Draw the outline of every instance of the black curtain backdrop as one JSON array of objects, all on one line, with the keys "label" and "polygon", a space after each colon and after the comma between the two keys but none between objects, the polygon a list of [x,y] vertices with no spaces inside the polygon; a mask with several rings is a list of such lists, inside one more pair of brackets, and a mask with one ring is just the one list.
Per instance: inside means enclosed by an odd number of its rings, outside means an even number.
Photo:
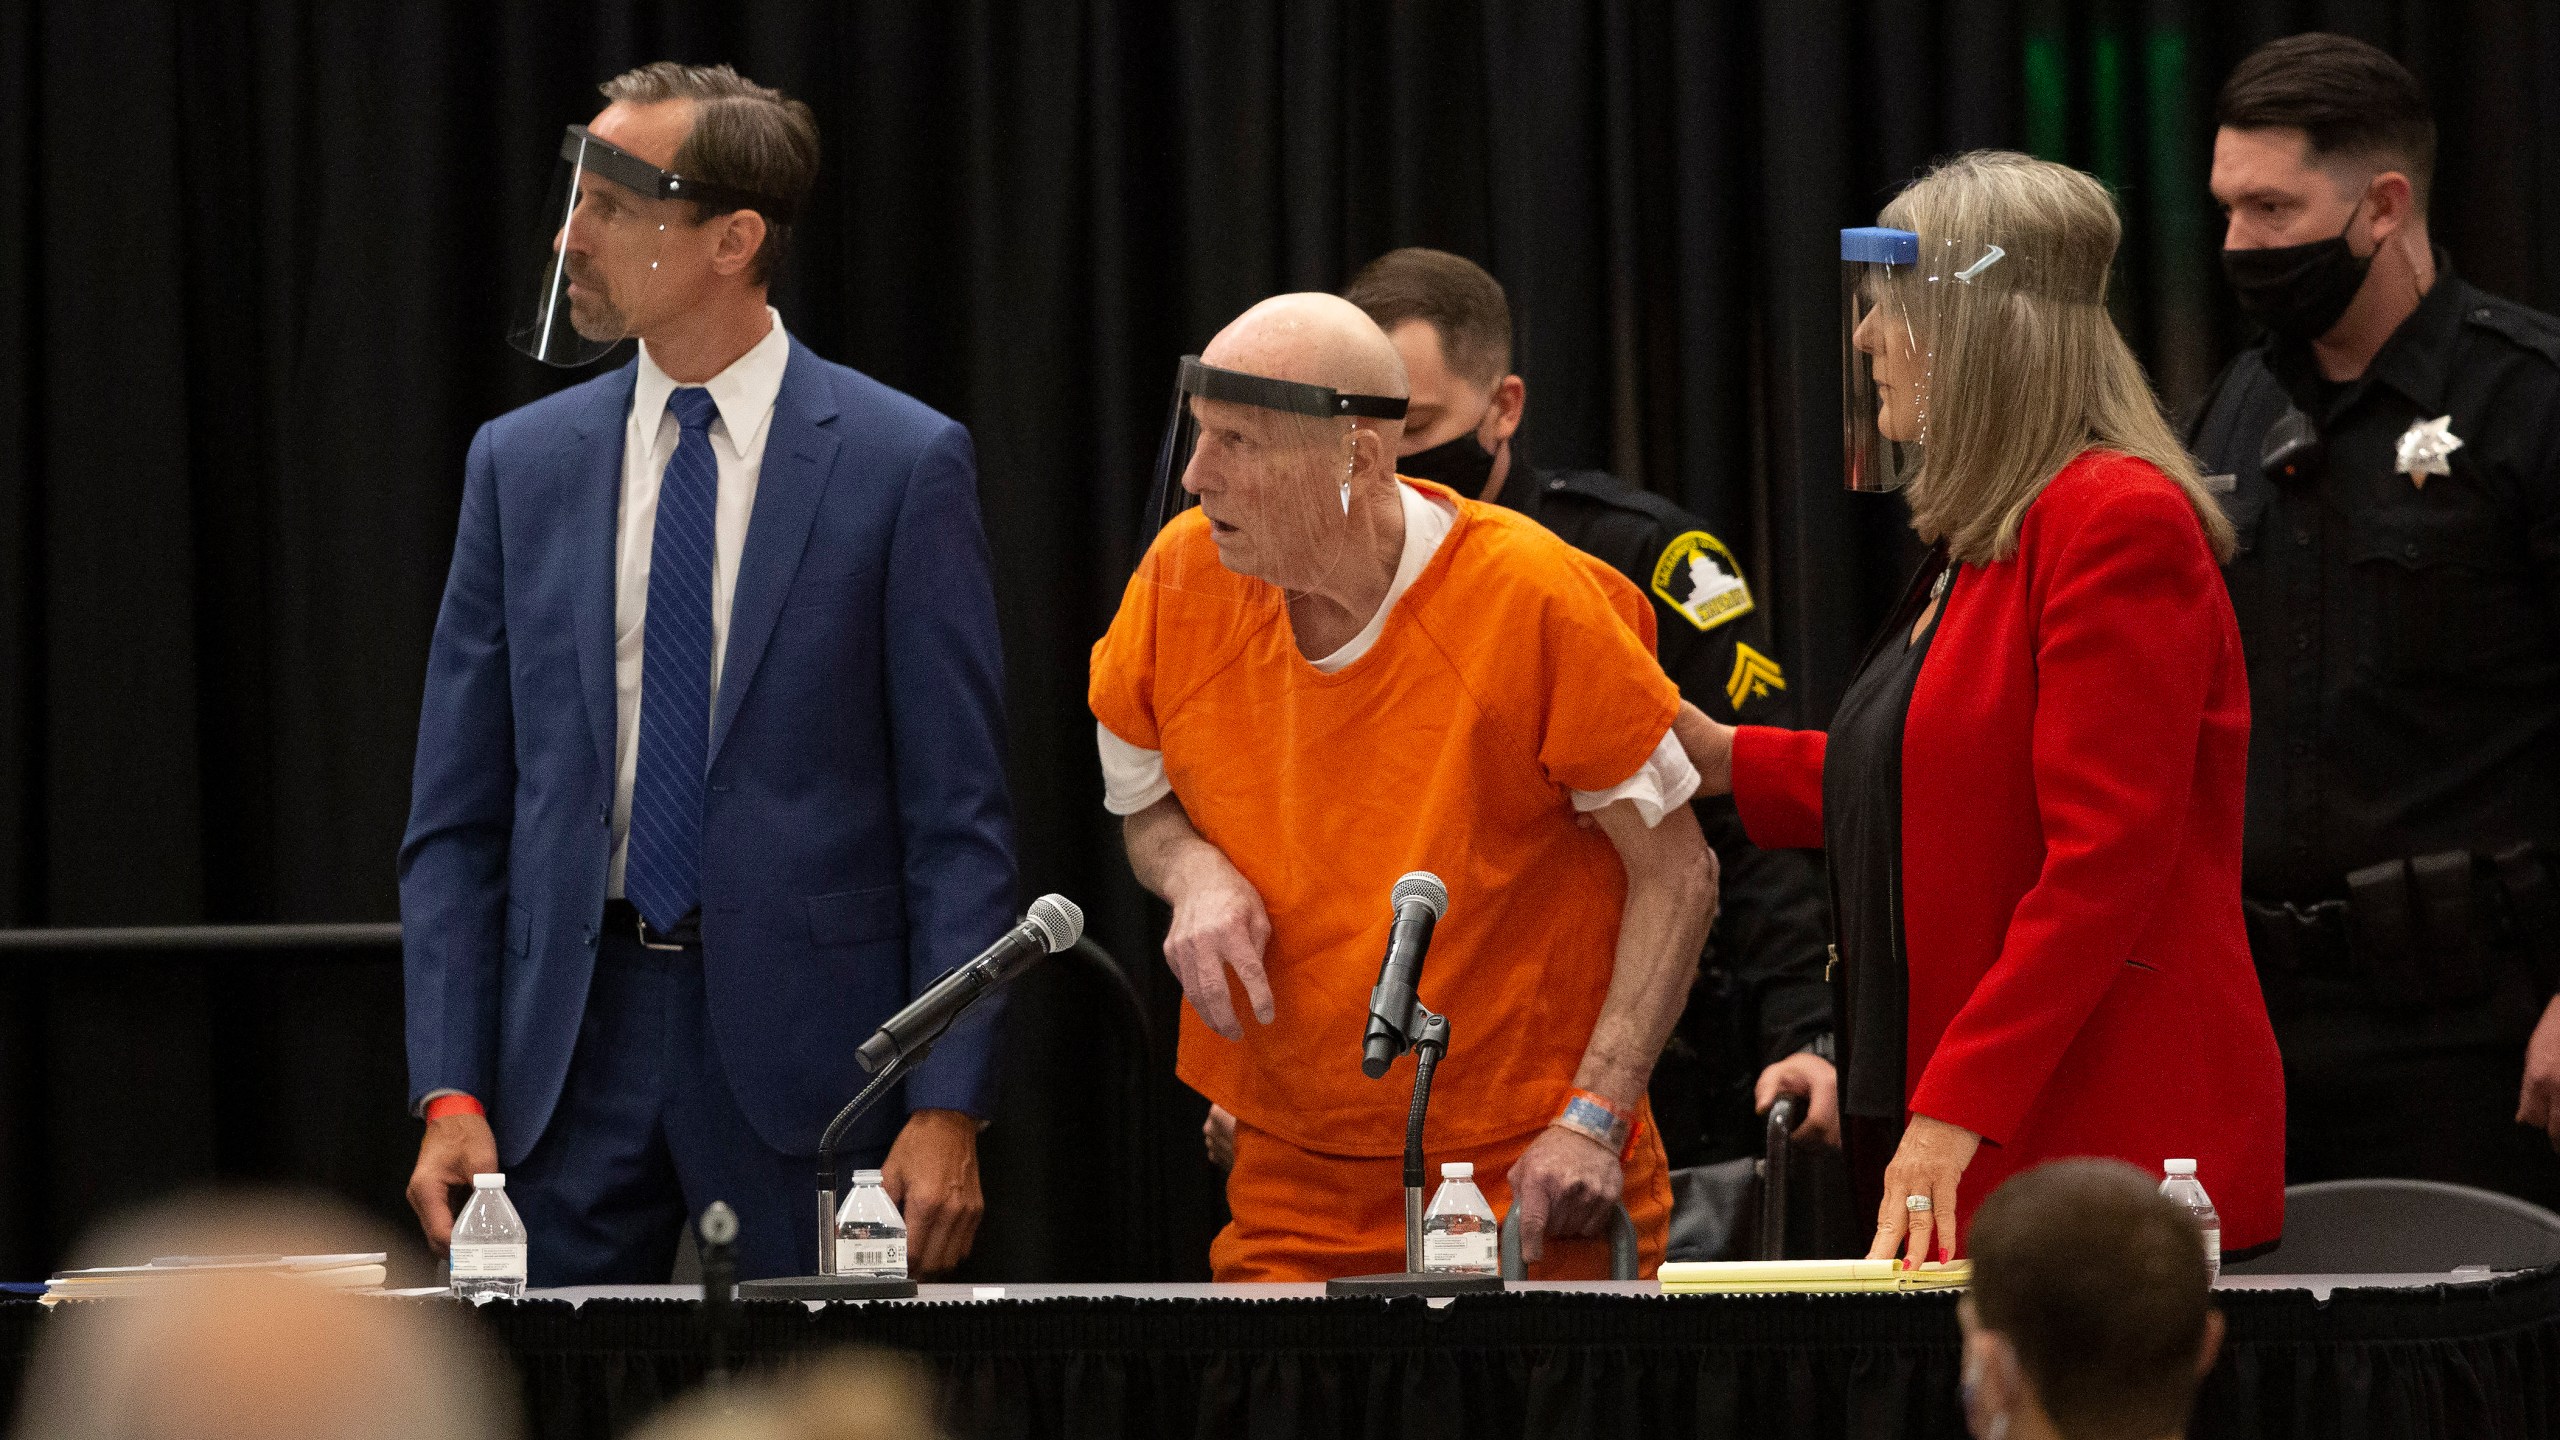
[{"label": "black curtain backdrop", "polygon": [[[724,60],[813,104],[828,148],[817,200],[776,300],[798,336],[968,422],[977,438],[1008,661],[1012,769],[1025,889],[1074,895],[1169,1026],[1177,994],[1153,956],[1159,918],[1130,881],[1099,797],[1084,669],[1127,573],[1173,360],[1261,295],[1340,285],[1363,260],[1400,243],[1438,244],[1483,260],[1510,286],[1532,395],[1525,444],[1546,462],[1603,465],[1686,502],[1732,542],[1768,598],[1791,683],[1821,718],[1911,553],[1898,504],[1839,490],[1835,229],[1861,222],[1931,157],[1975,146],[2016,146],[2091,168],[2119,187],[2127,217],[2117,312],[2173,404],[2196,397],[2238,336],[2212,264],[2219,228],[2205,193],[2214,87],[2253,44],[2325,25],[2390,47],[2430,85],[2445,134],[2435,228],[2470,279],[2560,309],[2560,16],[2528,0],[1774,0],[1725,4],[1090,0],[362,6],[244,0],[32,0],[0,13],[0,925],[390,918],[423,659],[453,534],[465,444],[478,423],[569,380],[504,348],[507,315],[541,244],[535,205],[562,125],[593,114],[596,82],[646,59]],[[0,1035],[0,1168],[25,1173],[80,1143],[21,1114],[46,1083],[118,1084],[114,1050],[67,1045],[21,992]],[[1217,1201],[1171,1081],[1159,1085],[1171,1248],[1196,1258]],[[1088,1097],[1069,1036],[1100,1020],[1070,1004],[1033,1015],[1033,1051],[1060,1059],[1024,1121],[1072,1135]],[[1026,1169],[997,1203],[1050,1214],[1073,1176],[1059,1166]]]}]

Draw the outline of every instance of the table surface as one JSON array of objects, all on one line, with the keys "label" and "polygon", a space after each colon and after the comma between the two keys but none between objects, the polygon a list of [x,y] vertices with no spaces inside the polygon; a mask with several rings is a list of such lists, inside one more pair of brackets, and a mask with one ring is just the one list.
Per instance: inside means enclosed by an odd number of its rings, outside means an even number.
[{"label": "table surface", "polygon": [[[904,1305],[931,1303],[980,1303],[1061,1298],[1119,1298],[1168,1300],[1272,1301],[1326,1298],[1323,1284],[1234,1284],[1184,1283],[960,1285],[927,1283],[913,1299],[800,1303],[815,1307],[829,1303]],[[2502,1272],[2466,1270],[2446,1273],[2286,1275],[2228,1275],[2217,1281],[2218,1290],[2307,1290],[2324,1303],[2338,1289],[2410,1289],[2446,1285],[2486,1283]],[[526,1300],[566,1301],[576,1305],[591,1299],[700,1301],[703,1294],[700,1284],[647,1286],[589,1286],[527,1291]],[[1716,1298],[1711,1296],[1664,1297],[1655,1281],[1548,1282],[1522,1281],[1508,1284],[1509,1291],[1577,1293],[1684,1299]],[[445,1294],[441,1286],[390,1292],[408,1297]]]}]

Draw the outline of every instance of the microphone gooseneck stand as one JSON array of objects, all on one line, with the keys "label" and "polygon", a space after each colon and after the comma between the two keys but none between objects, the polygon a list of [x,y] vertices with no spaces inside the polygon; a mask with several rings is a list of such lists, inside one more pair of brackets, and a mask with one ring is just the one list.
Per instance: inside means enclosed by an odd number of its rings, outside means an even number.
[{"label": "microphone gooseneck stand", "polygon": [[880,1028],[856,1050],[856,1060],[872,1077],[825,1128],[817,1152],[817,1265],[815,1275],[750,1280],[737,1286],[742,1298],[789,1300],[910,1299],[919,1293],[914,1281],[906,1277],[852,1276],[837,1273],[837,1151],[855,1124],[931,1053],[941,1038],[974,1006],[1035,960],[1078,944],[1085,926],[1081,909],[1061,895],[1046,894],[1033,902],[1023,920],[975,959],[949,971]]},{"label": "microphone gooseneck stand", "polygon": [[703,1318],[707,1341],[706,1385],[723,1386],[729,1379],[728,1344],[737,1268],[735,1243],[739,1226],[734,1212],[725,1202],[714,1201],[704,1212],[697,1223],[704,1301]]},{"label": "microphone gooseneck stand", "polygon": [[1424,1273],[1423,1226],[1427,1175],[1423,1139],[1433,1077],[1449,1043],[1449,1027],[1444,1017],[1427,1009],[1416,995],[1406,1024],[1396,1027],[1399,1049],[1411,1048],[1417,1059],[1403,1158],[1405,1233],[1405,1272],[1328,1279],[1326,1292],[1331,1296],[1411,1296],[1440,1297],[1502,1291],[1504,1282],[1497,1276]]},{"label": "microphone gooseneck stand", "polygon": [[893,1057],[833,1119],[822,1136],[817,1159],[818,1250],[816,1275],[749,1280],[736,1287],[741,1298],[797,1300],[909,1299],[919,1292],[914,1280],[900,1277],[849,1276],[836,1273],[836,1213],[838,1189],[837,1149],[854,1124],[932,1051],[934,1040],[930,1039]]}]

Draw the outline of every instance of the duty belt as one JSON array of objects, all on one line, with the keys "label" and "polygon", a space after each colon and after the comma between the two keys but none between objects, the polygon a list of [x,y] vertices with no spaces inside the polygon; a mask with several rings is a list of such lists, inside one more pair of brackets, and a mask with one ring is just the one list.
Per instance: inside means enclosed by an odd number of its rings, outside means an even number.
[{"label": "duty belt", "polygon": [[2321,975],[2359,976],[2369,981],[2379,1001],[2405,1005],[2469,1003],[2488,994],[2500,955],[2521,952],[2546,994],[2560,981],[2560,897],[2537,847],[2528,841],[2490,856],[2452,850],[2369,866],[2346,877],[2347,898],[2277,902],[2243,897],[2244,915],[2253,956],[2270,978]]}]

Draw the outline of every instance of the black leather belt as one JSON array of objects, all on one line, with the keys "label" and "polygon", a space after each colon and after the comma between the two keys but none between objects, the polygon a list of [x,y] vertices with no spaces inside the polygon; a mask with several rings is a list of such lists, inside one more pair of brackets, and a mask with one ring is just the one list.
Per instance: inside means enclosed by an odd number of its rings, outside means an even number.
[{"label": "black leather belt", "polygon": [[659,932],[626,899],[608,899],[605,903],[602,920],[602,934],[634,937],[643,948],[670,952],[700,949],[699,911],[689,914],[671,931]]}]

